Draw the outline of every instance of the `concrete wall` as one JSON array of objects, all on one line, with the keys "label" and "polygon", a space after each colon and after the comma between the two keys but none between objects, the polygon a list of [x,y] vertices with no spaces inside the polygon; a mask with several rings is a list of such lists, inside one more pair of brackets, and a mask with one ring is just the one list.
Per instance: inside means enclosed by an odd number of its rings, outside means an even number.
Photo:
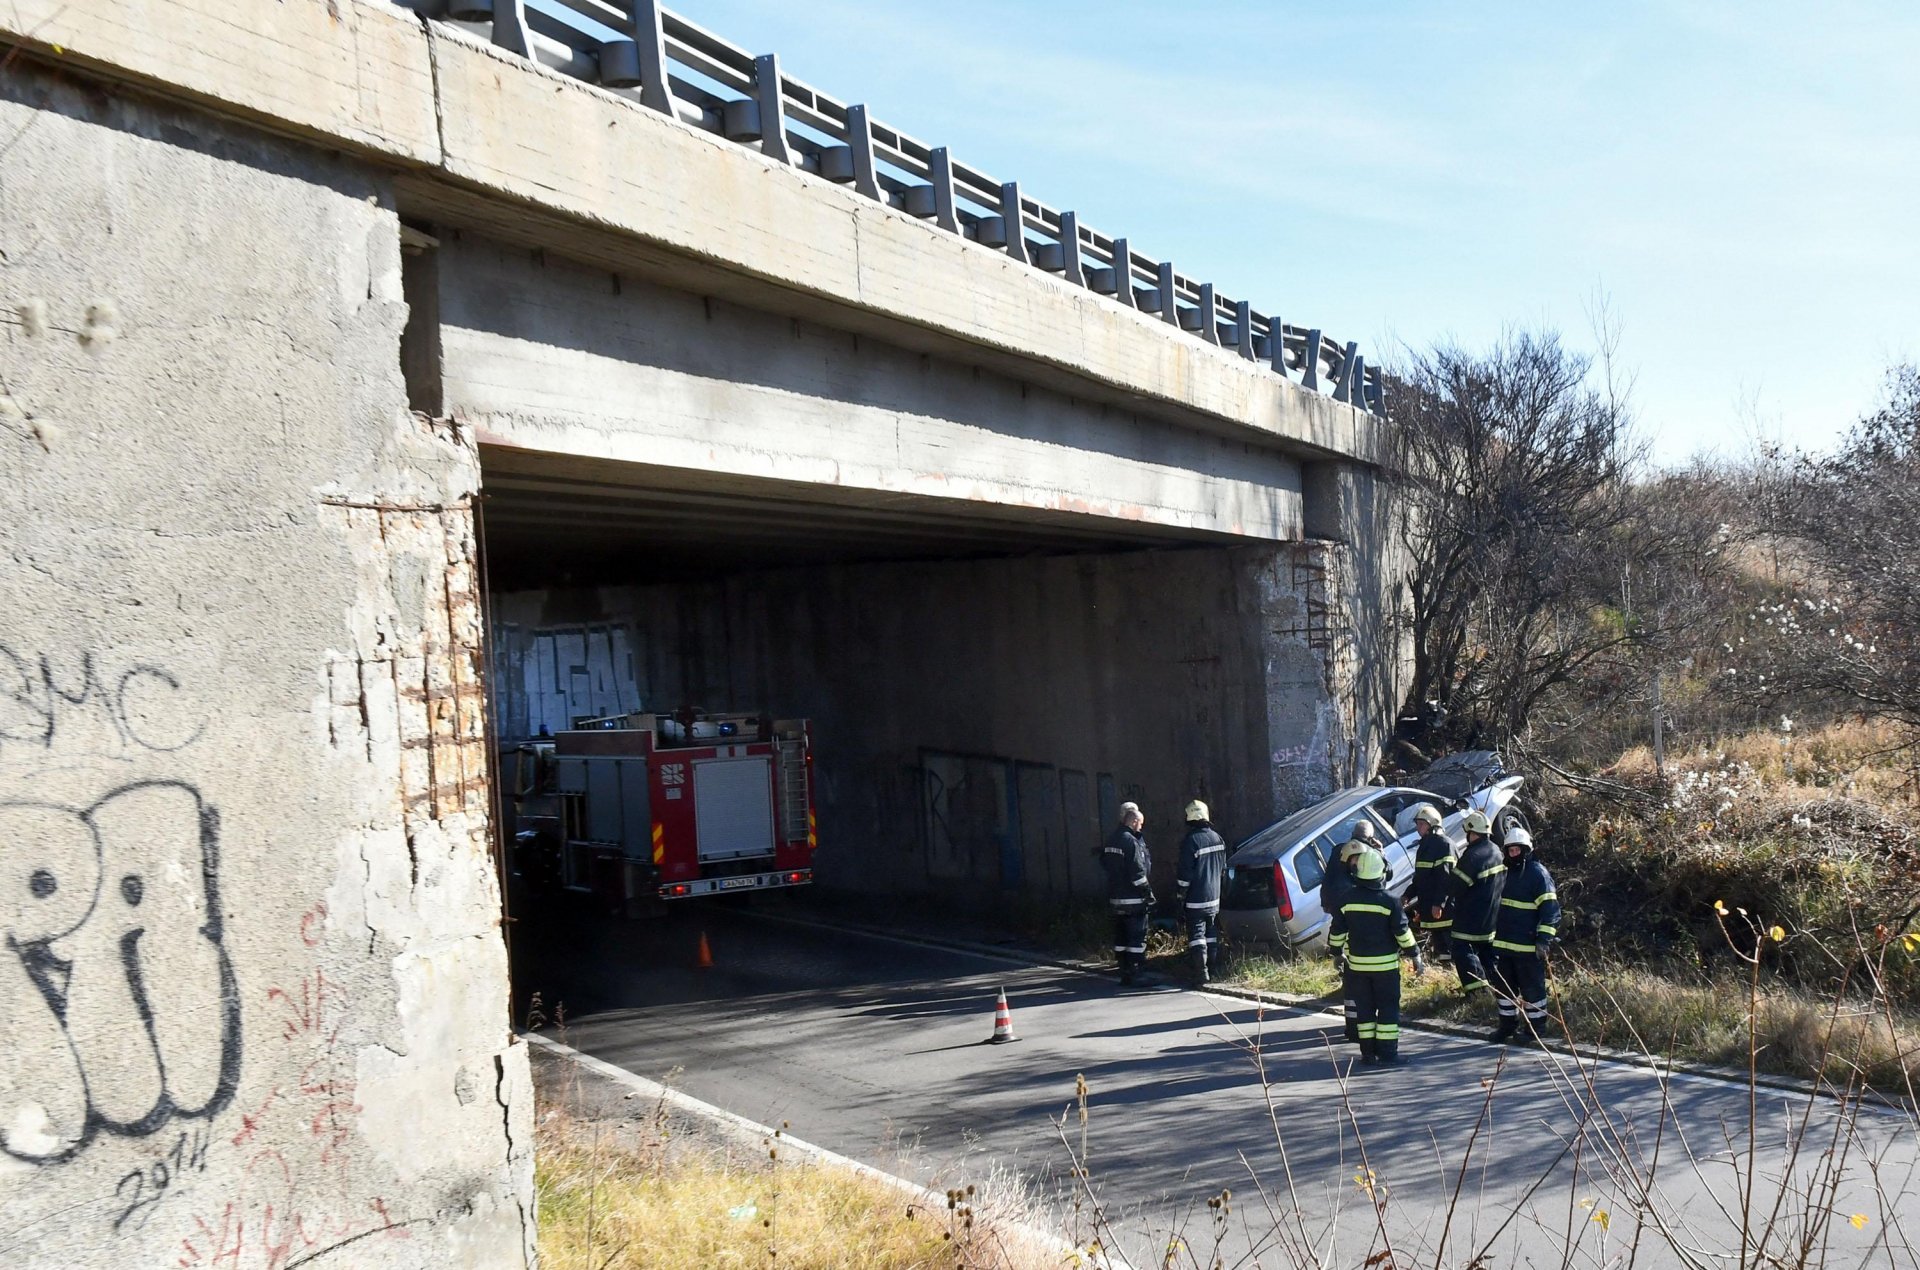
[{"label": "concrete wall", "polygon": [[757,709],[814,720],[824,886],[988,897],[1009,886],[1039,896],[1094,892],[1097,882],[1090,851],[1123,798],[1143,804],[1160,869],[1170,877],[1181,806],[1196,794],[1210,801],[1223,832],[1237,837],[1327,790],[1346,765],[1349,705],[1332,697],[1331,645],[1309,636],[1305,615],[1326,591],[1321,547],[1298,545],[978,561],[824,567],[742,575],[712,585],[527,592],[495,597],[494,688],[503,739],[561,726],[574,715],[637,709]]},{"label": "concrete wall", "polygon": [[0,78],[0,587],[0,1171],[0,1265],[130,1266],[523,1266],[531,1256],[530,1090],[524,1048],[511,1040],[496,886],[489,859],[470,496],[479,472],[470,439],[408,416],[400,377],[400,234],[391,189],[350,162],[56,78],[17,61]]},{"label": "concrete wall", "polygon": [[405,210],[442,223],[465,225],[596,265],[1004,371],[1025,380],[1121,406],[1144,403],[1188,424],[1368,462],[1382,456],[1382,423],[1156,320],[834,184],[585,83],[533,66],[461,31],[428,23],[383,0],[12,0],[0,10],[0,32],[75,66],[152,87],[392,166]]},{"label": "concrete wall", "polygon": [[437,254],[445,408],[475,426],[485,441],[539,451],[872,491],[903,493],[1268,539],[1298,539],[1302,531],[1300,461],[1247,439],[1225,439],[886,343],[456,233],[446,236]]}]

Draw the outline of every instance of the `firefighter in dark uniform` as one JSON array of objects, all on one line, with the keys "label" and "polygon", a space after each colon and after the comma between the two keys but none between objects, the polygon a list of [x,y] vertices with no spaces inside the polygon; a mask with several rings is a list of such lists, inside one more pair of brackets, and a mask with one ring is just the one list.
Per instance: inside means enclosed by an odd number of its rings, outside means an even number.
[{"label": "firefighter in dark uniform", "polygon": [[1411,957],[1416,974],[1425,968],[1400,901],[1384,888],[1385,864],[1381,852],[1369,846],[1356,856],[1353,867],[1355,885],[1333,916],[1329,942],[1343,955],[1345,992],[1357,1005],[1356,1021],[1362,1063],[1392,1065],[1399,1063],[1401,979],[1400,960],[1403,954]]},{"label": "firefighter in dark uniform", "polygon": [[1488,967],[1506,869],[1500,850],[1490,841],[1491,823],[1482,811],[1469,812],[1463,822],[1467,844],[1450,873],[1451,920],[1450,947],[1463,994],[1474,998],[1488,988]]},{"label": "firefighter in dark uniform", "polygon": [[[1327,863],[1320,890],[1320,901],[1323,912],[1332,917],[1352,894],[1356,885],[1353,870],[1355,860],[1363,850],[1378,846],[1377,834],[1369,820],[1361,819],[1349,828],[1349,840],[1338,848],[1333,859]],[[1357,1022],[1357,1004],[1350,992],[1345,991],[1343,952],[1329,940],[1328,950],[1342,970],[1344,1030],[1345,1040],[1357,1043],[1360,1039]]]},{"label": "firefighter in dark uniform", "polygon": [[1409,905],[1412,920],[1421,932],[1430,936],[1432,955],[1437,959],[1450,959],[1451,899],[1449,882],[1454,863],[1452,844],[1441,831],[1443,816],[1432,804],[1422,804],[1415,809],[1414,823],[1419,832],[1414,865],[1414,877]]},{"label": "firefighter in dark uniform", "polygon": [[1209,983],[1211,970],[1219,968],[1218,921],[1226,851],[1225,841],[1211,826],[1208,805],[1196,799],[1187,804],[1184,813],[1187,830],[1180,847],[1177,877],[1189,939],[1189,955],[1197,987]]},{"label": "firefighter in dark uniform", "polygon": [[1098,853],[1106,874],[1108,904],[1113,917],[1115,956],[1121,985],[1132,986],[1145,962],[1147,926],[1153,898],[1150,882],[1150,858],[1143,834],[1143,817],[1138,805],[1128,801],[1120,806],[1120,822]]},{"label": "firefighter in dark uniform", "polygon": [[[1535,858],[1531,833],[1522,827],[1508,830],[1504,843],[1506,874],[1493,944],[1494,958],[1492,980],[1501,1019],[1491,1040],[1538,1044],[1544,1040],[1548,1015],[1547,958],[1562,914],[1554,883],[1546,868]],[[1525,1030],[1519,1024],[1524,1012]]]}]

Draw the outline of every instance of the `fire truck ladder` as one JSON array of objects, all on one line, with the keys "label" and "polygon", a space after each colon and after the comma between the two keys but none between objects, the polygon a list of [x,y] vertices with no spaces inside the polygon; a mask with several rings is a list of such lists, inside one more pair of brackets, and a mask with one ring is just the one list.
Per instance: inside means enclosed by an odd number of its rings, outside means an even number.
[{"label": "fire truck ladder", "polygon": [[808,797],[805,743],[801,738],[777,739],[776,745],[780,766],[780,807],[782,840],[790,842],[805,838],[807,831]]}]

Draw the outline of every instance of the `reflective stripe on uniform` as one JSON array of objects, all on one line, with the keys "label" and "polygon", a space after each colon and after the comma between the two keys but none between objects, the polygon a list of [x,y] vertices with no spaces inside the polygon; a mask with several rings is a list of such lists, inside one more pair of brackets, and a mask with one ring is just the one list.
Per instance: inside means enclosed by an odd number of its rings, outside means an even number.
[{"label": "reflective stripe on uniform", "polygon": [[1475,943],[1491,942],[1493,938],[1492,932],[1482,933],[1469,933],[1456,931],[1452,937],[1457,940]]},{"label": "reflective stripe on uniform", "polygon": [[1503,906],[1528,910],[1537,909],[1548,900],[1557,900],[1557,893],[1549,891],[1544,893],[1532,901],[1526,901],[1502,897],[1501,902]]},{"label": "reflective stripe on uniform", "polygon": [[1199,857],[1217,853],[1224,853],[1226,849],[1225,844],[1217,844],[1196,849],[1193,854],[1196,858]]},{"label": "reflective stripe on uniform", "polygon": [[1342,911],[1349,913],[1356,912],[1377,914],[1383,916],[1391,916],[1391,910],[1384,906],[1353,902],[1343,905]]},{"label": "reflective stripe on uniform", "polygon": [[1366,972],[1397,972],[1400,959],[1397,953],[1374,956],[1349,956],[1347,964],[1350,970]]},{"label": "reflective stripe on uniform", "polygon": [[1421,924],[1424,928],[1431,930],[1450,929],[1454,923],[1450,917],[1440,919],[1424,919]]},{"label": "reflective stripe on uniform", "polygon": [[1493,939],[1493,946],[1497,949],[1508,952],[1530,954],[1536,952],[1536,945],[1531,943],[1523,944],[1497,939]]},{"label": "reflective stripe on uniform", "polygon": [[1496,876],[1504,872],[1506,867],[1504,862],[1475,875],[1468,875],[1456,866],[1452,871],[1454,876],[1458,877],[1461,881],[1470,884]]},{"label": "reflective stripe on uniform", "polygon": [[1557,927],[1542,924],[1537,929],[1537,934],[1552,938],[1557,936]]},{"label": "reflective stripe on uniform", "polygon": [[1192,910],[1217,911],[1219,907],[1219,900],[1198,902],[1186,902],[1185,909]]},{"label": "reflective stripe on uniform", "polygon": [[1143,897],[1138,899],[1110,899],[1109,904],[1115,910],[1129,910],[1144,907],[1146,902]]}]

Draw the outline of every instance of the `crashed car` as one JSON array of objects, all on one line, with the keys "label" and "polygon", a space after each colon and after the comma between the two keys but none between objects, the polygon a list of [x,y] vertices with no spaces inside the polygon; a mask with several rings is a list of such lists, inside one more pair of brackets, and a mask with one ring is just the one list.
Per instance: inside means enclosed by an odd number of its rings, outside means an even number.
[{"label": "crashed car", "polygon": [[1330,917],[1320,905],[1320,889],[1328,862],[1351,836],[1356,822],[1371,821],[1381,844],[1387,868],[1386,889],[1401,897],[1412,885],[1418,834],[1412,815],[1422,803],[1431,803],[1444,817],[1442,830],[1458,852],[1466,842],[1462,822],[1469,811],[1480,810],[1492,820],[1496,842],[1511,828],[1529,826],[1516,798],[1525,778],[1507,772],[1494,751],[1470,751],[1444,758],[1399,786],[1349,788],[1308,806],[1246,838],[1228,857],[1220,929],[1230,940],[1273,943],[1309,951],[1324,946]]}]

